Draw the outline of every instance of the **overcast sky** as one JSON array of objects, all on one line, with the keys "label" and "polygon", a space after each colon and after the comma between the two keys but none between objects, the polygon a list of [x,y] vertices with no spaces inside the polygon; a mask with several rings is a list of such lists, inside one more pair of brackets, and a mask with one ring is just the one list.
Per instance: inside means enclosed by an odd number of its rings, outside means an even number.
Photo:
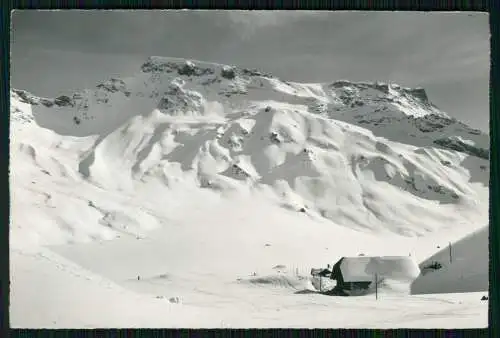
[{"label": "overcast sky", "polygon": [[252,11],[35,11],[14,11],[12,17],[11,86],[30,91],[37,95],[52,97],[68,91],[90,87],[111,76],[127,76],[137,71],[141,63],[150,55],[156,55],[187,58],[257,68],[289,81],[315,82],[329,82],[340,79],[395,82],[405,86],[424,86],[432,102],[451,115],[477,128],[488,131],[489,117],[488,91],[489,87],[489,27],[487,13],[337,12]]}]

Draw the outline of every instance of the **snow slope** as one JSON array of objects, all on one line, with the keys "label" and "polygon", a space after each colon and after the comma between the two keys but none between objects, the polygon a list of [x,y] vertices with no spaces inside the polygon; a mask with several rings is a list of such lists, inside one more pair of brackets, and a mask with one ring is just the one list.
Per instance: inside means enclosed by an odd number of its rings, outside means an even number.
[{"label": "snow slope", "polygon": [[[317,310],[327,306],[354,306],[353,311],[371,311],[373,304],[339,305],[343,301],[319,298],[307,276],[311,267],[350,255],[409,255],[421,260],[433,254],[437,240],[457,240],[488,222],[488,137],[451,118],[428,102],[424,90],[403,88],[393,84],[337,82],[326,84],[305,84],[286,82],[257,71],[182,59],[151,57],[131,77],[109,79],[92,88],[54,98],[41,98],[21,90],[11,90],[11,245],[13,274],[12,313],[13,326],[108,326],[114,323],[136,326],[206,326],[235,325],[252,326],[331,325],[331,319],[295,320],[307,307],[296,297],[305,297]],[[64,301],[50,303],[51,293],[60,290],[50,283],[51,278],[75,280],[68,269],[58,269],[62,257],[78,271],[80,288],[100,295],[95,280],[103,278],[110,285],[103,299],[115,299],[118,292],[142,299],[137,311],[155,311],[156,307],[172,306],[168,299],[178,297],[186,311],[168,321],[155,315],[143,316],[132,324],[119,317],[92,317],[64,312]],[[439,321],[414,317],[426,302],[415,296],[394,295],[381,319],[337,324],[351,326],[406,325],[391,320],[393,305],[405,299],[414,307],[406,323],[453,326],[452,318],[439,313]],[[460,305],[456,308],[465,312],[470,325],[486,325],[485,304]],[[45,295],[37,300],[23,295],[31,277],[44,280]],[[83,308],[88,300],[101,305],[99,297],[86,300],[69,288],[61,293],[73,297]],[[216,313],[197,323],[187,320],[208,306]],[[22,316],[19,308],[41,308],[52,307],[38,316]],[[298,276],[284,277],[272,267],[283,264]],[[432,297],[433,309],[444,312],[448,305]],[[233,307],[247,306],[244,319],[237,317]],[[40,253],[57,257],[39,265]],[[269,310],[269,304],[278,304],[278,309]],[[309,289],[313,294],[294,294]],[[281,312],[287,306],[294,310]]]},{"label": "snow slope", "polygon": [[[451,263],[450,259],[449,245],[443,245],[443,249],[438,252],[424,261],[420,265],[422,272],[420,276],[413,282],[411,292],[415,294],[447,293],[470,292],[487,292],[489,283],[488,231],[488,227],[485,227],[466,236],[466,237],[451,245]],[[436,269],[428,268],[435,262],[439,262],[442,268]]]}]

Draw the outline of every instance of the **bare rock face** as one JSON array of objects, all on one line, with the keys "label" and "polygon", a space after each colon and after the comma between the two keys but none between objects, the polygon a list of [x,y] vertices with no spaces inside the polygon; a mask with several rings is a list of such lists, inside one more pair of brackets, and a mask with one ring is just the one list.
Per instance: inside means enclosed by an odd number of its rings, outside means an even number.
[{"label": "bare rock face", "polygon": [[194,111],[202,109],[204,101],[203,96],[198,92],[189,90],[185,90],[179,86],[171,86],[164,94],[160,99],[157,108],[164,111],[173,109],[175,110],[190,111]]},{"label": "bare rock face", "polygon": [[243,69],[242,70],[242,74],[248,76],[257,76],[269,78],[273,78],[273,76],[269,74],[266,74],[257,70],[253,69],[249,69],[245,68]]},{"label": "bare rock face", "polygon": [[150,57],[141,67],[142,73],[171,73],[176,72],[178,75],[191,77],[192,76],[199,76],[213,74],[214,72],[213,67],[203,66],[199,65],[191,61],[187,60],[174,60],[157,57]]},{"label": "bare rock face", "polygon": [[16,98],[21,102],[33,105],[35,106],[40,104],[45,106],[48,107],[52,107],[54,104],[54,100],[38,97],[37,97],[26,91],[17,89],[11,89],[11,95]]},{"label": "bare rock face", "polygon": [[384,93],[384,94],[388,94],[389,92],[389,85],[385,83],[375,83],[375,85],[374,87],[378,90]]},{"label": "bare rock face", "polygon": [[224,66],[221,71],[221,75],[222,77],[230,80],[235,78],[236,76],[236,72],[234,68],[229,66]]},{"label": "bare rock face", "polygon": [[74,106],[74,102],[69,96],[63,95],[58,97],[54,100],[54,103],[59,106],[69,106],[73,107]]},{"label": "bare rock face", "polygon": [[12,90],[12,91],[19,100],[24,103],[36,104],[37,103],[35,99],[27,92],[23,90],[13,89]]},{"label": "bare rock face", "polygon": [[177,69],[179,75],[183,75],[190,76],[196,74],[196,68],[195,64],[189,61],[186,61],[184,65]]},{"label": "bare rock face", "polygon": [[126,92],[126,85],[124,81],[120,79],[115,78],[111,78],[110,80],[104,82],[97,85],[97,88],[99,88],[112,93],[120,91],[122,92]]},{"label": "bare rock face", "polygon": [[426,133],[431,132],[442,129],[456,122],[455,120],[439,116],[435,114],[430,114],[420,118],[414,119],[414,123],[419,130]]},{"label": "bare rock face", "polygon": [[422,88],[416,88],[410,89],[406,88],[408,89],[403,89],[403,92],[414,97],[418,99],[424,103],[428,103],[428,97],[424,89]]},{"label": "bare rock face", "polygon": [[331,85],[331,87],[336,88],[341,88],[346,86],[351,85],[351,82],[344,80],[340,80],[333,82]]},{"label": "bare rock face", "polygon": [[442,139],[433,140],[435,144],[443,147],[472,155],[484,159],[489,159],[489,150],[478,147],[473,146],[466,143],[458,139],[448,138],[440,138]]}]

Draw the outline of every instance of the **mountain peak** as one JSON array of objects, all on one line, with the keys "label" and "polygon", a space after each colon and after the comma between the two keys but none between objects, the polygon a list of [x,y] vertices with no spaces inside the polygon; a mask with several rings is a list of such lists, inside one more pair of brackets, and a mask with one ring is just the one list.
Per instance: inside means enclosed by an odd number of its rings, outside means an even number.
[{"label": "mountain peak", "polygon": [[389,95],[402,95],[416,99],[422,104],[431,105],[426,92],[424,88],[420,87],[411,88],[407,87],[403,87],[396,83],[388,83],[377,81],[372,82],[360,81],[355,82],[347,80],[338,80],[333,82],[330,86],[334,88],[340,89],[344,88],[354,88],[358,90],[362,90],[373,89],[379,91],[384,94]]},{"label": "mountain peak", "polygon": [[[430,145],[450,148],[457,143],[448,138],[457,135],[473,141],[483,154],[487,153],[488,146],[481,133],[452,118],[431,104],[424,89],[420,87],[410,88],[394,83],[340,80],[329,83],[302,83],[285,81],[259,71],[223,64],[178,58],[149,56],[140,67],[141,71],[126,78],[110,78],[97,84],[93,90],[84,90],[50,99],[38,97],[23,90],[12,89],[12,97],[20,102],[55,111],[57,120],[68,118],[71,123],[78,123],[82,135],[101,134],[110,132],[134,116],[147,114],[155,110],[170,118],[191,117],[216,117],[226,119],[235,114],[254,115],[253,107],[267,107],[279,110],[295,107],[300,110],[305,107],[307,112],[324,119],[352,124],[371,131],[375,135],[399,142],[422,146]],[[70,132],[67,128],[61,128],[61,123],[50,117],[44,125],[62,133]],[[453,148],[463,150],[470,147],[462,144]],[[66,110],[64,114],[56,112]]]},{"label": "mountain peak", "polygon": [[178,75],[197,76],[216,74],[219,74],[227,78],[227,74],[231,71],[234,75],[230,78],[234,77],[236,72],[243,76],[259,76],[271,78],[273,77],[258,70],[246,68],[240,68],[235,66],[197,60],[191,59],[178,58],[155,56],[149,56],[146,60],[140,67],[143,72],[148,73],[177,73]]},{"label": "mountain peak", "polygon": [[141,66],[141,70],[145,73],[153,73],[157,72],[164,73],[169,73],[176,72],[180,75],[188,75],[186,76],[195,75],[212,74],[214,66],[215,65],[206,63],[194,62],[186,59],[172,58],[154,56],[150,56]]}]

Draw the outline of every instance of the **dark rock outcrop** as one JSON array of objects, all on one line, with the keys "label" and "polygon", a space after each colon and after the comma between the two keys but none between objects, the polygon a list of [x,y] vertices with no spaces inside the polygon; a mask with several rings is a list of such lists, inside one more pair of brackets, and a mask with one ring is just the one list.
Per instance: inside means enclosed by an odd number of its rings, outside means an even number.
[{"label": "dark rock outcrop", "polygon": [[64,95],[57,97],[54,101],[55,104],[59,106],[69,106],[73,107],[74,106],[74,102],[73,99],[68,96]]},{"label": "dark rock outcrop", "polygon": [[236,76],[236,72],[234,68],[232,67],[223,67],[221,71],[221,75],[222,77],[230,80],[235,78]]},{"label": "dark rock outcrop", "polygon": [[489,158],[489,150],[478,147],[473,146],[461,141],[457,139],[447,138],[443,138],[432,141],[433,143],[442,147],[457,151],[466,153],[473,156],[488,160]]},{"label": "dark rock outcrop", "polygon": [[427,94],[423,88],[417,88],[409,89],[411,88],[406,88],[402,91],[406,94],[414,97],[418,99],[424,103],[429,103]]}]

